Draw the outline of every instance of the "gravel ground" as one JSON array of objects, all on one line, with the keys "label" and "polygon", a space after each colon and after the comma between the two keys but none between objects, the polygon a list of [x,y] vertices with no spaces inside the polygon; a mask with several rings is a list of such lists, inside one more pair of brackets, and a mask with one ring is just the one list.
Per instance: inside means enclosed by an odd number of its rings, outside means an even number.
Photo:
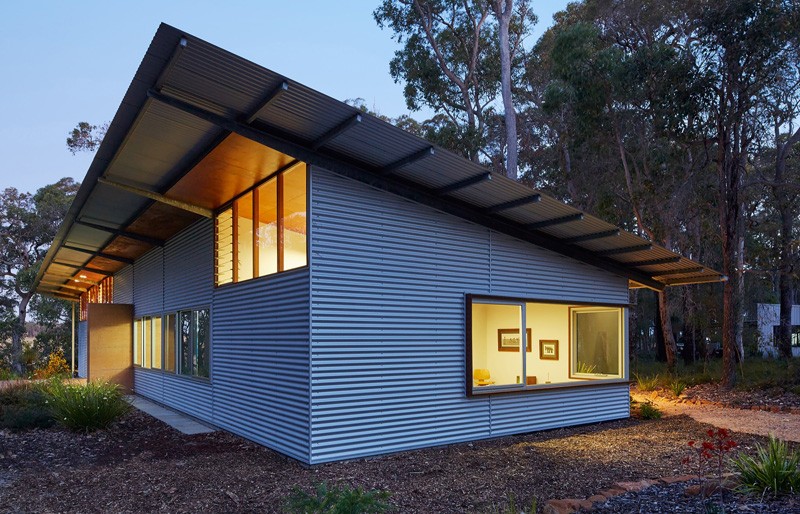
[{"label": "gravel ground", "polygon": [[[133,412],[107,431],[91,435],[75,434],[58,428],[18,433],[0,432],[0,512],[279,512],[293,486],[310,489],[314,483],[323,481],[391,491],[390,501],[403,513],[431,513],[492,512],[506,504],[512,494],[520,505],[528,505],[535,496],[541,505],[550,498],[585,498],[615,482],[682,474],[687,440],[697,438],[707,427],[683,415],[654,421],[624,420],[409,452],[370,459],[324,465],[309,468],[272,451],[223,432],[186,437],[143,413]],[[764,438],[736,435],[744,449]]]}]

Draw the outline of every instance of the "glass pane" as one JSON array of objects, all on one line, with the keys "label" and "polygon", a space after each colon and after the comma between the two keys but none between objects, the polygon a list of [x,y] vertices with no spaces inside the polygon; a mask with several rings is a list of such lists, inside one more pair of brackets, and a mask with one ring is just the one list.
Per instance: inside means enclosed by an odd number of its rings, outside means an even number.
[{"label": "glass pane", "polygon": [[141,327],[142,319],[135,319],[133,326],[134,331],[133,334],[133,361],[135,365],[141,366],[141,342],[142,334]]},{"label": "glass pane", "polygon": [[153,317],[152,322],[152,368],[157,369],[161,369],[162,357],[162,330],[161,317]]},{"label": "glass pane", "polygon": [[235,221],[237,225],[237,280],[241,281],[253,278],[253,195],[251,191],[236,201],[236,214],[237,218]]},{"label": "glass pane", "polygon": [[307,209],[306,186],[306,164],[301,164],[283,174],[283,232],[282,236],[283,242],[283,271],[307,265],[306,217]]},{"label": "glass pane", "polygon": [[572,314],[574,355],[573,362],[573,374],[582,375],[621,376],[621,362],[620,358],[621,350],[620,309],[599,309],[585,310],[573,309]]},{"label": "glass pane", "polygon": [[494,385],[516,385],[522,382],[522,361],[524,354],[521,350],[522,309],[520,305],[512,305],[481,303],[473,302],[472,307],[472,368],[473,387],[477,388]]},{"label": "glass pane", "polygon": [[179,341],[180,349],[180,374],[192,375],[191,351],[192,339],[192,311],[181,311],[179,314],[179,323],[180,337]]},{"label": "glass pane", "polygon": [[152,335],[151,318],[149,317],[143,317],[143,360],[142,367],[151,367],[151,333]]},{"label": "glass pane", "polygon": [[176,317],[174,314],[170,314],[165,317],[164,336],[165,343],[164,360],[164,369],[171,372],[175,372],[175,354],[176,332]]},{"label": "glass pane", "polygon": [[196,376],[209,377],[210,349],[210,334],[209,311],[206,309],[196,311],[196,325],[195,329],[196,339],[195,353],[196,371]]},{"label": "glass pane", "polygon": [[259,259],[258,257],[259,277],[275,273],[279,270],[277,265],[278,251],[277,210],[277,179],[272,179],[258,188],[258,225],[257,230]]},{"label": "glass pane", "polygon": [[232,256],[233,248],[233,234],[232,209],[227,209],[219,214],[216,220],[216,236],[215,241],[216,279],[218,285],[232,282],[233,278],[233,260]]}]

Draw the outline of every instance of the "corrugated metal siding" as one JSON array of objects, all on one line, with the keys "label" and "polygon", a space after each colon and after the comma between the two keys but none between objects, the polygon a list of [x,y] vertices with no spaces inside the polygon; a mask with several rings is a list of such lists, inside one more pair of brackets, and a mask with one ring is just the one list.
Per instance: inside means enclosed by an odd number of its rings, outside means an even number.
[{"label": "corrugated metal siding", "polygon": [[202,420],[213,423],[212,408],[212,386],[209,381],[179,376],[171,373],[139,368],[135,368],[134,372],[135,386],[136,393],[170,407],[188,414]]},{"label": "corrugated metal siding", "polygon": [[308,267],[297,270],[215,289],[212,312],[212,375],[214,387],[214,421],[216,425],[306,462],[309,458],[309,370],[309,276]]},{"label": "corrugated metal siding", "polygon": [[135,262],[133,266],[134,284],[134,315],[137,317],[161,312],[163,307],[163,248],[155,248]]},{"label": "corrugated metal siding", "polygon": [[477,293],[584,301],[627,302],[627,280],[428,208],[319,169],[312,167],[311,289],[312,293],[311,462],[316,463],[574,424],[628,416],[627,385],[568,389],[535,394],[467,399],[464,388],[464,294]]},{"label": "corrugated metal siding", "polygon": [[213,293],[213,220],[204,219],[191,226],[166,243],[164,249],[164,311],[172,311],[182,308],[203,305],[210,305]]},{"label": "corrugated metal siding", "polygon": [[134,289],[134,270],[133,266],[127,266],[114,275],[114,281],[113,302],[119,304],[132,304],[134,301],[133,293]]},{"label": "corrugated metal siding", "polygon": [[79,321],[77,325],[77,362],[78,376],[81,378],[86,378],[88,373],[88,342],[87,331],[88,321]]}]

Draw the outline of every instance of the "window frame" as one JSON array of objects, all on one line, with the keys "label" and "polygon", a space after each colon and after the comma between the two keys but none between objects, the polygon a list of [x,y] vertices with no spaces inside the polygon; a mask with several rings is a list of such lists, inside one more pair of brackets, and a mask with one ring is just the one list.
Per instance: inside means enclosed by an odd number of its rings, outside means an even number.
[{"label": "window frame", "polygon": [[[465,296],[465,345],[465,369],[464,378],[466,398],[478,398],[497,395],[535,394],[539,391],[592,387],[598,387],[617,384],[629,384],[629,329],[627,320],[630,303],[567,301],[537,298],[515,297],[468,293]],[[505,385],[482,386],[478,391],[473,386],[472,327],[472,303],[483,303],[522,302],[522,304],[533,303],[564,305],[570,307],[581,307],[616,308],[621,309],[621,363],[622,377],[589,379],[582,377],[580,382],[568,382],[553,384],[541,384],[529,385],[525,383]],[[572,358],[571,325],[571,312],[567,321],[570,333],[568,344],[567,358],[569,364]],[[521,354],[524,364],[526,361],[526,352],[522,350]],[[522,336],[523,344],[527,336]],[[523,310],[525,317],[527,312]]]},{"label": "window frame", "polygon": [[[258,279],[309,268],[311,259],[310,245],[311,191],[311,174],[312,166],[304,161],[295,160],[268,175],[217,208],[214,213],[214,288],[225,287]],[[305,166],[305,194],[306,202],[305,235],[306,240],[305,251],[305,265],[285,270],[284,265],[284,178],[285,174],[294,170],[299,166]],[[259,256],[257,250],[258,238],[257,233],[259,225],[256,220],[257,204],[260,198],[259,189],[272,179],[276,180],[277,271],[269,274],[259,275]],[[253,224],[253,277],[240,281],[238,277],[237,254],[238,256],[237,200],[252,192],[254,217]],[[232,228],[231,259],[231,282],[219,283],[218,261],[218,243],[217,220],[219,216],[227,210],[231,210]]]},{"label": "window frame", "polygon": [[[212,334],[212,310],[210,305],[197,306],[165,311],[158,313],[152,313],[134,318],[133,322],[134,360],[134,367],[143,370],[164,373],[187,379],[210,382],[212,374],[212,362],[211,358],[213,341]],[[207,311],[208,321],[208,377],[192,373],[186,374],[181,373],[181,341],[180,316],[181,312],[190,312],[191,339],[195,338],[197,314],[200,311]],[[152,337],[152,327],[154,318],[159,318],[161,322],[160,336],[161,340],[161,364],[159,368],[144,366],[144,323],[146,319],[151,325],[150,331],[151,337],[150,346],[151,350],[150,359],[152,365],[152,350],[154,341]],[[166,336],[168,320],[171,315],[174,319],[175,338],[174,357],[175,370],[169,370],[165,368],[167,355]],[[190,344],[189,362],[193,362],[193,345]],[[137,347],[141,360],[141,364],[135,361]]]}]

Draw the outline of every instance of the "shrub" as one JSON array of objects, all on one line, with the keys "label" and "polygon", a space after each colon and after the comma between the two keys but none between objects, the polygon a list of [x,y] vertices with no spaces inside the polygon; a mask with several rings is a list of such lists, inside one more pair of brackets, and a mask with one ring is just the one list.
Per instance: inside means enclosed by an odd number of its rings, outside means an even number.
[{"label": "shrub", "polygon": [[45,367],[36,369],[34,372],[34,378],[39,379],[47,379],[56,377],[61,378],[69,377],[70,373],[70,369],[64,356],[63,350],[59,349],[48,356],[48,361]]},{"label": "shrub", "polygon": [[757,444],[755,457],[744,454],[733,460],[734,465],[740,473],[741,489],[745,492],[777,496],[784,493],[795,493],[800,492],[800,453],[795,453],[789,450],[787,443],[771,436],[766,447]]},{"label": "shrub", "polygon": [[640,391],[652,391],[656,389],[658,385],[659,379],[659,375],[647,376],[643,376],[635,373],[635,377],[637,384],[637,389]]},{"label": "shrub", "polygon": [[385,501],[389,496],[388,492],[375,490],[365,491],[360,488],[353,489],[347,485],[329,487],[325,482],[315,485],[314,495],[310,494],[295,486],[287,502],[287,510],[292,513],[303,514],[365,514],[387,512],[391,506]]},{"label": "shrub", "polygon": [[123,396],[117,385],[99,381],[90,382],[85,385],[73,384],[66,384],[58,380],[52,380],[47,387],[48,397],[56,420],[72,430],[91,431],[107,427],[114,421],[129,410],[130,406]]},{"label": "shrub", "polygon": [[46,396],[39,386],[22,382],[0,389],[0,428],[7,428],[13,431],[17,431],[35,428],[46,428],[52,426],[54,422],[51,411],[47,403]]},{"label": "shrub", "polygon": [[658,419],[662,417],[662,413],[652,402],[648,401],[641,404],[640,407],[640,415],[642,419],[650,420],[651,419]]},{"label": "shrub", "polygon": [[680,380],[676,379],[670,383],[670,388],[676,398],[680,397],[686,387],[686,384]]}]

